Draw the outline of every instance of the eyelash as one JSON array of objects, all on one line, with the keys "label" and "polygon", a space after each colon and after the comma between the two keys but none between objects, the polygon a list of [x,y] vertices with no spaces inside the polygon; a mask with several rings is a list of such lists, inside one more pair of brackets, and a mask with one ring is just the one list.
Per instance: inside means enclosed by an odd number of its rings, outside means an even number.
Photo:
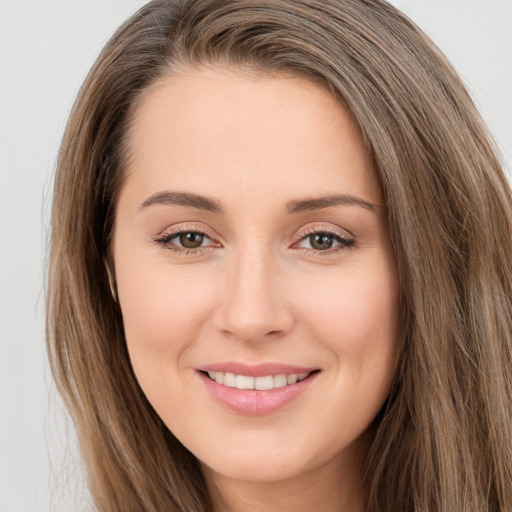
[{"label": "eyelash", "polygon": [[[333,230],[322,228],[311,228],[302,232],[298,235],[298,239],[292,246],[292,247],[307,239],[313,235],[326,235],[333,238],[334,241],[339,243],[339,245],[325,250],[318,250],[303,247],[297,249],[314,255],[316,257],[321,257],[328,256],[353,247],[355,243],[354,239],[345,237]],[[175,231],[164,233],[154,240],[155,243],[182,256],[200,256],[216,247],[212,246],[199,247],[194,249],[181,247],[171,243],[172,240],[184,234],[197,234],[202,236],[209,240],[213,238],[203,231],[196,228],[182,227]]]},{"label": "eyelash", "polygon": [[294,246],[305,240],[313,235],[326,235],[333,238],[333,241],[338,242],[340,245],[324,250],[317,250],[310,248],[298,248],[298,250],[305,251],[317,257],[326,257],[354,247],[355,239],[351,238],[348,238],[333,230],[317,227],[311,227],[299,233],[298,237],[298,241],[293,244]]},{"label": "eyelash", "polygon": [[180,228],[174,231],[164,233],[154,240],[154,242],[166,249],[175,252],[181,256],[200,256],[215,247],[209,246],[201,247],[190,249],[171,244],[171,240],[179,237],[180,235],[190,233],[198,234],[209,240],[213,238],[203,231],[194,227],[181,226]]}]

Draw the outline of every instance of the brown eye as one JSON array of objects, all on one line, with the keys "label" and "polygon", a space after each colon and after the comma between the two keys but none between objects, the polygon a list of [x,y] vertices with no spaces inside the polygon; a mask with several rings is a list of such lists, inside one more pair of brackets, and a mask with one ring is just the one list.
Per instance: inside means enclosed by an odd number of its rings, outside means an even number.
[{"label": "brown eye", "polygon": [[333,232],[319,230],[307,233],[302,236],[301,240],[294,245],[294,247],[304,249],[315,252],[318,255],[322,253],[326,255],[337,253],[354,245],[355,240],[343,236]]},{"label": "brown eye", "polygon": [[205,233],[201,231],[189,230],[184,229],[184,230],[171,233],[165,233],[154,240],[157,244],[176,253],[189,256],[202,254],[209,249],[222,247],[219,243],[215,241]]},{"label": "brown eye", "polygon": [[182,247],[189,249],[194,249],[202,246],[205,238],[203,234],[196,232],[184,232],[179,235],[179,241]]},{"label": "brown eye", "polygon": [[334,240],[334,236],[329,234],[323,233],[316,233],[309,236],[310,242],[311,247],[316,250],[325,250],[329,249],[333,246]]}]

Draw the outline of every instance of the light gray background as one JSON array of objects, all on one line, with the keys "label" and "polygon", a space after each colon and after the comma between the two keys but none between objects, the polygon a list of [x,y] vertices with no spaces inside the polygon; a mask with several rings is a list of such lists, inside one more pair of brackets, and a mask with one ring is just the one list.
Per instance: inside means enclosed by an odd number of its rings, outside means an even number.
[{"label": "light gray background", "polygon": [[[72,428],[53,387],[45,359],[44,336],[44,263],[52,177],[59,143],[74,96],[99,50],[121,22],[146,1],[138,0],[0,0],[0,512],[78,511],[88,509]],[[403,10],[427,32],[453,62],[467,84],[501,148],[509,175],[512,166],[512,0],[394,0],[395,4]]]}]

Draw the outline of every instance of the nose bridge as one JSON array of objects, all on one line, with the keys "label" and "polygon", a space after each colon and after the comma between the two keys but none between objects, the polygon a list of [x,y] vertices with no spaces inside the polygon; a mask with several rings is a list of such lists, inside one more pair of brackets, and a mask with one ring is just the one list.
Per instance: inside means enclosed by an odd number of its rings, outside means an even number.
[{"label": "nose bridge", "polygon": [[223,297],[220,315],[220,326],[221,330],[245,341],[255,341],[263,339],[271,335],[275,336],[289,330],[293,322],[292,314],[287,305],[282,282],[283,275],[279,267],[279,263],[271,247],[263,243],[259,243],[254,241],[244,249],[237,251],[230,263],[231,270],[224,290],[222,290]]}]

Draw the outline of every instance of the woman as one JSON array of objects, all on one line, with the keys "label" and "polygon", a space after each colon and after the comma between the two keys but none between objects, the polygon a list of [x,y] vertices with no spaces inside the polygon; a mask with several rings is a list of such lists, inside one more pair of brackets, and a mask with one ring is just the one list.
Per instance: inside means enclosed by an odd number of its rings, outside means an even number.
[{"label": "woman", "polygon": [[88,76],[72,112],[61,149],[54,196],[48,312],[48,340],[54,374],[74,418],[95,503],[100,511],[215,510],[504,511],[512,508],[512,381],[512,276],[508,259],[512,249],[511,193],[483,124],[458,77],[430,41],[405,17],[382,1],[244,0],[156,0],[144,7],[113,36]]}]

